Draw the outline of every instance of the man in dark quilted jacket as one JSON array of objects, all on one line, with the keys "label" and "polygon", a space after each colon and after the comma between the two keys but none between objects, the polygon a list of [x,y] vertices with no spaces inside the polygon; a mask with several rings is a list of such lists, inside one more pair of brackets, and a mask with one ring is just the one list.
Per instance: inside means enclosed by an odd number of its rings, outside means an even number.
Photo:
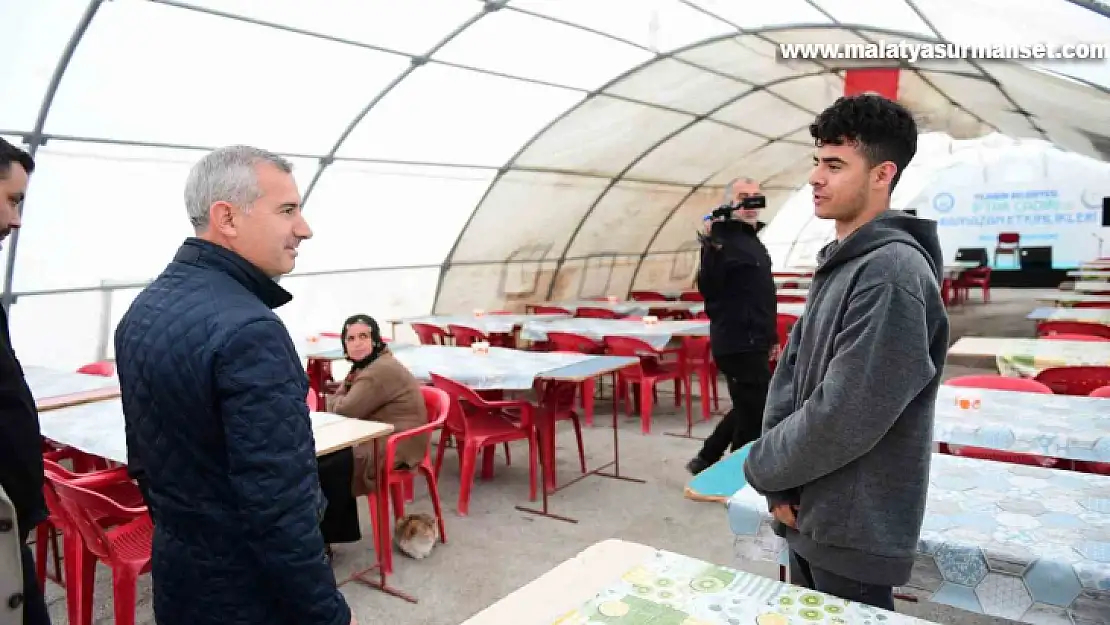
[{"label": "man in dark quilted jacket", "polygon": [[299,244],[313,234],[301,213],[300,196],[288,161],[267,152],[242,145],[213,150],[193,167],[186,182],[185,203],[197,236],[186,239],[167,268],[136,298],[116,329],[115,347],[125,415],[129,472],[139,481],[154,521],[152,578],[155,621],[160,625],[349,625],[354,616],[336,586],[317,524],[324,501],[318,483],[313,434],[307,404],[307,377],[285,327],[273,310],[293,299],[274,279],[293,270]]}]

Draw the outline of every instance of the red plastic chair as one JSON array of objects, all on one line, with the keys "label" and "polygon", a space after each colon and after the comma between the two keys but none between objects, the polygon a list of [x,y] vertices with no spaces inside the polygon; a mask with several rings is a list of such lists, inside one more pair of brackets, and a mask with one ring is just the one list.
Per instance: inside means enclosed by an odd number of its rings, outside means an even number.
[{"label": "red plastic chair", "polygon": [[529,468],[530,500],[536,500],[536,478],[539,447],[532,404],[524,400],[507,400],[493,401],[482,398],[471,388],[431,372],[430,376],[434,386],[447,394],[453,402],[439,441],[435,466],[435,475],[440,473],[448,439],[455,440],[460,459],[460,477],[461,481],[458,504],[458,514],[468,515],[470,495],[479,451],[485,450],[483,457],[483,480],[492,477],[494,454],[497,445],[527,439],[529,447]]},{"label": "red plastic chair", "polygon": [[[602,355],[606,352],[603,344],[589,337],[572,333],[551,331],[546,333],[547,337],[546,342],[550,345],[552,350],[556,351],[596,355]],[[584,381],[580,384],[581,392],[581,404],[585,413],[586,424],[592,427],[594,414],[594,401],[596,390],[596,380],[592,378]],[[614,388],[616,383],[616,374],[613,372]]]},{"label": "red plastic chair", "polygon": [[777,294],[776,297],[778,303],[806,303],[807,299],[805,296]]},{"label": "red plastic chair", "polygon": [[777,364],[785,350],[793,327],[798,322],[799,316],[783,313],[777,313],[776,320],[776,330],[778,341],[778,348],[770,362],[770,369],[772,373],[776,370]]},{"label": "red plastic chair", "polygon": [[[74,561],[67,565],[69,584],[66,593],[73,593],[83,613],[74,621],[74,625],[91,625],[91,611],[96,560],[102,561],[111,568],[113,575],[113,601],[116,624],[121,625],[134,625],[138,576],[150,572],[153,526],[145,506],[125,506],[97,490],[98,483],[93,480],[70,479],[57,470],[59,465],[48,463],[44,474],[66,516],[65,524],[71,531],[72,541],[81,543],[95,558],[79,558],[80,572],[76,569]],[[102,520],[109,518],[120,522],[107,530]],[[74,556],[78,550],[67,546],[67,558]]]},{"label": "red plastic chair", "polygon": [[612,319],[620,319],[626,316],[606,308],[588,307],[578,307],[575,316],[581,318]]},{"label": "red plastic chair", "polygon": [[558,314],[571,316],[571,312],[567,309],[560,307],[543,305],[532,306],[533,314]]},{"label": "red plastic chair", "polygon": [[711,420],[711,415],[710,403],[714,404],[712,410],[719,410],[718,368],[713,358],[709,337],[690,337],[683,337],[687,354],[687,364],[691,374],[696,374],[699,382],[699,389],[703,420]]},{"label": "red plastic chair", "polygon": [[1011,377],[987,374],[989,375],[970,375],[951,378],[943,384],[954,387],[973,388],[1047,394],[1052,394],[1053,390],[1048,386],[1032,379]]},{"label": "red plastic chair", "polygon": [[955,288],[957,301],[961,299],[965,300],[969,299],[970,288],[981,288],[983,293],[983,302],[989,302],[991,267],[980,267],[964,271],[953,284]]},{"label": "red plastic chair", "polygon": [[[947,386],[1048,394],[1054,393],[1051,388],[1034,380],[993,375],[973,375],[951,378],[943,383]],[[952,455],[1023,465],[1050,467],[1056,466],[1059,461],[1054,458],[1016,452],[1010,452],[972,446],[946,445],[944,446]]]},{"label": "red plastic chair", "polygon": [[107,377],[111,377],[115,371],[115,364],[109,361],[99,361],[82,366],[78,369],[77,373]]},{"label": "red plastic chair", "polygon": [[1095,340],[1101,338],[1110,340],[1110,326],[1098,323],[1075,321],[1043,321],[1037,324],[1038,338],[1048,338],[1055,335],[1081,336],[1085,338],[1068,339],[1071,340]]},{"label": "red plastic chair", "polygon": [[669,301],[669,298],[663,294],[655,291],[633,291],[629,294],[629,298],[633,301],[652,302],[660,302]]},{"label": "red plastic chair", "polygon": [[1091,392],[1100,387],[1110,385],[1110,366],[1070,366],[1066,367],[1053,367],[1042,370],[1034,379],[1046,385],[1058,394],[1078,396],[1088,396]]},{"label": "red plastic chair", "polygon": [[1105,309],[1110,309],[1110,303],[1096,302],[1075,302],[1072,307],[1075,308],[1082,308]]},{"label": "red plastic chair", "polygon": [[1110,398],[1110,385],[1106,385],[1095,389],[1091,392],[1089,396],[1091,397],[1106,398]]},{"label": "red plastic chair", "polygon": [[631,337],[607,336],[603,340],[607,350],[611,355],[639,357],[641,363],[620,369],[617,373],[621,396],[625,398],[627,411],[627,383],[638,384],[640,388],[640,406],[642,431],[645,435],[650,433],[653,404],[656,384],[661,381],[674,380],[676,407],[682,402],[685,387],[687,428],[692,428],[692,418],[691,381],[686,366],[685,355],[681,354],[676,362],[661,362],[652,356],[662,354],[642,340]]},{"label": "red plastic chair", "polygon": [[[441,542],[447,543],[444,519],[438,489],[436,471],[431,458],[431,437],[424,457],[416,467],[405,469],[394,468],[397,444],[405,440],[442,429],[446,423],[451,404],[450,397],[438,388],[423,386],[421,390],[427,411],[428,421],[426,425],[394,434],[387,439],[384,460],[386,489],[380,488],[368,498],[373,532],[383,547],[390,544],[389,522],[381,523],[377,513],[378,509],[374,497],[385,498],[380,503],[388,513],[391,498],[395,520],[404,517],[405,489],[411,488],[415,478],[419,474],[425,478],[437,523]],[[382,564],[387,574],[392,572],[392,548],[384,548],[382,555]]]},{"label": "red plastic chair", "polygon": [[449,334],[439,327],[430,324],[418,323],[411,323],[410,325],[416,334],[421,344],[426,345],[449,345]]},{"label": "red plastic chair", "polygon": [[704,298],[699,291],[686,291],[681,293],[678,300],[685,302],[704,302]]}]

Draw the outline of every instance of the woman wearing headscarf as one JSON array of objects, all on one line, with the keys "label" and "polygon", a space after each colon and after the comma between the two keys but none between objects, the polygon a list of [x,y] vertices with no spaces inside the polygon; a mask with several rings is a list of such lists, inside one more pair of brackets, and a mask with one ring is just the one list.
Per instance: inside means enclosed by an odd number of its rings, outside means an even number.
[{"label": "woman wearing headscarf", "polygon": [[[395,358],[383,340],[377,322],[367,315],[359,314],[349,318],[344,322],[341,334],[345,356],[352,364],[350,371],[334,395],[327,398],[327,411],[347,417],[388,423],[394,426],[395,434],[427,424],[427,414],[419,382],[404,365]],[[346,451],[328,455],[320,459],[320,480],[328,505],[321,523],[321,529],[326,543],[354,542],[360,539],[356,498],[376,492],[376,468],[373,463],[373,440]],[[397,445],[394,458],[395,468],[413,468],[425,458],[430,438],[425,434],[405,440]],[[379,461],[384,461],[384,446]]]}]

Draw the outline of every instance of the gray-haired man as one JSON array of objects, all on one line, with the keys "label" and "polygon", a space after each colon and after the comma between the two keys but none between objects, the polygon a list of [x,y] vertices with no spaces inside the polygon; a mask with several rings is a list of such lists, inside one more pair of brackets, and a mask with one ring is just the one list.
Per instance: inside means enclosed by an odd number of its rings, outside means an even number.
[{"label": "gray-haired man", "polygon": [[273,310],[293,298],[272,279],[293,270],[299,243],[313,235],[301,212],[301,199],[288,162],[271,153],[241,145],[211,152],[193,167],[186,184],[185,203],[197,236],[186,240],[168,267],[135,300],[117,328],[115,343],[126,423],[129,469],[142,485],[154,522],[152,573],[155,617],[159,625],[274,625],[346,625],[354,620],[328,565],[318,520],[323,507],[307,403],[308,380],[287,331]]}]

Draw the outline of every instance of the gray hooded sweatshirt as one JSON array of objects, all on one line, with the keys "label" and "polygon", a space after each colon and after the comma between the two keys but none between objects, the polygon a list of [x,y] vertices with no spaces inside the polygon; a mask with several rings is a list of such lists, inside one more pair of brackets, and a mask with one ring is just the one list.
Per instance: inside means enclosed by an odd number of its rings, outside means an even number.
[{"label": "gray hooded sweatshirt", "polygon": [[795,325],[770,385],[761,438],[753,444],[743,469],[748,483],[771,502],[797,504],[797,530],[775,523],[775,530],[792,549],[816,567],[864,583],[895,586],[909,581],[925,509],[933,439],[934,406],[948,347],[949,324],[939,287],[944,267],[935,223],[890,210],[871,221],[841,242],[833,242],[821,250],[805,313]]}]

